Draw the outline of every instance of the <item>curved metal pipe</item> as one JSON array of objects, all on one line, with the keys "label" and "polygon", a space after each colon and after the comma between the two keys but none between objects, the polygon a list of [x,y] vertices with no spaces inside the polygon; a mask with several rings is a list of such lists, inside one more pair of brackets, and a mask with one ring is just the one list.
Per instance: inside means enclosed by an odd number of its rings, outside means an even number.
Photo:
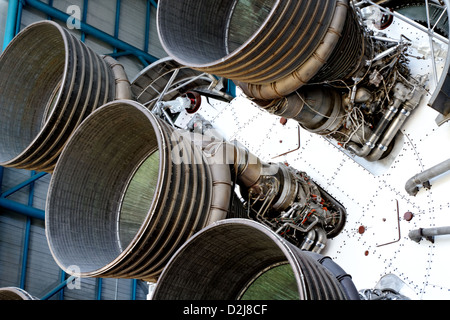
[{"label": "curved metal pipe", "polygon": [[214,130],[208,130],[201,134],[186,132],[183,136],[192,141],[200,147],[201,147],[211,169],[213,184],[213,198],[211,208],[211,214],[209,224],[226,218],[230,210],[229,205],[231,196],[234,191],[232,189],[232,182],[230,165],[234,167],[234,171],[239,185],[250,188],[257,184],[265,172],[264,169],[267,165],[262,163],[260,159],[243,147],[224,141],[222,137]]},{"label": "curved metal pipe", "polygon": [[69,266],[78,265],[81,277],[107,277],[140,279],[154,281],[172,254],[191,236],[206,226],[211,219],[210,212],[212,197],[212,179],[210,167],[201,150],[164,122],[155,117],[149,110],[137,102],[126,100],[120,100],[106,104],[91,114],[76,131],[63,151],[51,179],[46,207],[46,233],[50,249],[55,260],[64,271],[71,273]]},{"label": "curved metal pipe", "polygon": [[256,184],[264,173],[265,164],[261,162],[261,160],[244,147],[240,146],[224,141],[217,141],[217,139],[209,140],[203,136],[202,139],[205,156],[209,159],[210,163],[217,165],[221,165],[225,164],[234,166],[234,170],[240,184],[245,187],[250,188]]},{"label": "curved metal pipe", "polygon": [[[336,276],[325,267],[317,261],[317,257],[303,251],[281,238],[268,228],[254,221],[243,219],[228,219],[207,227],[195,235],[178,250],[166,267],[158,280],[152,299],[157,300],[235,300],[245,298],[247,293],[255,286],[260,289],[256,299],[265,299],[334,300],[342,300],[349,299]],[[281,276],[266,277],[272,270],[276,272],[277,267],[284,267]],[[258,280],[265,278],[261,286]]]},{"label": "curved metal pipe", "polygon": [[58,24],[51,21],[42,21],[30,25],[15,37],[0,57],[0,111],[2,115],[0,119],[0,166],[11,167],[39,171],[52,172],[61,151],[69,138],[78,126],[93,110],[109,101],[114,100],[115,93],[114,76],[112,71],[104,60]]},{"label": "curved metal pipe", "polygon": [[[230,165],[234,164],[234,158],[228,157],[224,159],[224,155],[228,156],[230,150],[226,150],[224,154],[221,150],[217,150],[220,146],[216,141],[223,141],[223,137],[219,135],[217,131],[211,129],[212,125],[202,117],[198,115],[192,119],[191,125],[194,132],[186,131],[181,131],[182,137],[196,145],[201,149],[211,171],[212,185],[212,197],[208,225],[223,219],[227,218],[230,212],[230,200],[234,191],[232,182]],[[234,149],[230,151],[233,156],[235,152]]]},{"label": "curved metal pipe", "polygon": [[286,166],[275,163],[266,163],[262,161],[243,146],[240,146],[223,141],[217,142],[206,142],[207,145],[204,149],[205,155],[212,162],[220,166],[224,164],[233,165],[238,185],[248,191],[253,189],[257,194],[265,192],[264,188],[267,183],[263,180],[267,177],[271,177],[284,182],[276,190],[277,201],[272,204],[272,208],[277,211],[282,211],[289,207],[293,202],[298,192],[298,187],[297,182],[289,171]]},{"label": "curved metal pipe", "polygon": [[123,66],[123,65],[113,58],[109,56],[103,56],[102,58],[106,61],[113,72],[115,81],[116,92],[115,96],[115,100],[122,100],[126,99],[130,100],[134,98],[131,91],[131,85],[127,75]]},{"label": "curved metal pipe", "polygon": [[[205,156],[213,163],[220,166],[226,164],[234,166],[233,172],[243,198],[250,203],[254,200],[253,204],[248,207],[246,217],[263,221],[279,232],[288,225],[294,229],[298,229],[303,233],[308,233],[309,229],[287,223],[274,223],[267,220],[266,214],[283,213],[288,210],[292,213],[301,207],[305,210],[307,206],[311,206],[311,214],[315,212],[310,221],[324,219],[324,225],[329,223],[327,232],[321,227],[312,234],[308,234],[307,238],[312,236],[317,237],[313,251],[321,252],[325,246],[328,238],[332,238],[338,235],[344,226],[346,213],[345,208],[335,200],[324,190],[311,181],[301,173],[281,163],[266,163],[251,153],[244,147],[224,141],[220,136],[210,136],[210,140],[202,134],[197,138],[192,138],[193,141],[202,141],[198,145],[202,146]],[[326,203],[328,208],[323,208],[323,202],[315,205],[309,200],[307,205],[308,194],[312,192]],[[227,189],[222,201],[226,201],[233,190],[228,182],[222,183],[222,187]],[[305,246],[310,246],[301,239]],[[305,224],[307,219],[301,223]],[[314,224],[309,225],[313,228]]]},{"label": "curved metal pipe", "polygon": [[[220,162],[213,156],[211,157],[207,156],[206,158],[211,169],[212,185],[213,190],[212,195],[211,205],[210,212],[210,217],[207,224],[209,225],[215,222],[222,220],[226,218],[229,212],[230,199],[232,196],[233,191],[232,184],[231,172],[229,164]],[[204,150],[208,155],[208,150]]]},{"label": "curved metal pipe", "polygon": [[213,223],[227,218],[229,211],[230,198],[232,197],[232,193],[231,174],[229,166],[224,164],[220,165],[214,163],[210,165],[212,181],[212,190],[213,188],[212,196],[210,212],[210,217],[207,223],[208,226]]},{"label": "curved metal pipe", "polygon": [[315,228],[313,228],[307,233],[302,244],[301,249],[307,251],[309,251],[313,245],[315,241],[316,237],[316,233]]},{"label": "curved metal pipe", "polygon": [[405,188],[408,194],[412,196],[416,196],[419,190],[418,185],[422,185],[430,180],[439,176],[449,171],[450,171],[450,159],[436,165],[428,169],[423,172],[417,174],[411,178],[406,182]]},{"label": "curved metal pipe", "polygon": [[325,248],[327,241],[327,235],[324,229],[319,227],[320,228],[315,228],[317,237],[314,247],[313,246],[312,252],[319,253],[321,253],[324,248]]}]

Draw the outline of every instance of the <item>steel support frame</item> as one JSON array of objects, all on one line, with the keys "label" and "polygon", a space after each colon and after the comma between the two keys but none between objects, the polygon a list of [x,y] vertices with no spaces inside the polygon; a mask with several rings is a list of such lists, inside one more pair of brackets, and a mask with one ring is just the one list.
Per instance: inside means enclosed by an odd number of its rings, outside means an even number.
[{"label": "steel support frame", "polygon": [[[118,38],[118,32],[113,36],[94,27],[88,24],[84,21],[80,21],[80,31],[85,34],[89,35],[110,45],[117,50],[122,50],[128,54],[136,56],[145,66],[158,60],[158,59],[147,52],[129,44],[123,41]],[[37,0],[23,0],[25,4],[38,10],[59,21],[66,22],[70,17],[70,15],[55,8],[50,5]],[[120,16],[120,9],[116,14],[116,21],[117,23],[117,16]],[[120,1],[117,1],[116,6],[120,8]],[[87,8],[87,1],[85,1],[84,7]],[[116,23],[115,32],[117,30],[118,24]]]},{"label": "steel support frame", "polygon": [[21,4],[20,0],[9,0],[8,5],[7,21],[6,22],[4,40],[3,46],[3,50],[4,50],[14,37],[16,34],[18,14],[19,12],[19,8]]}]

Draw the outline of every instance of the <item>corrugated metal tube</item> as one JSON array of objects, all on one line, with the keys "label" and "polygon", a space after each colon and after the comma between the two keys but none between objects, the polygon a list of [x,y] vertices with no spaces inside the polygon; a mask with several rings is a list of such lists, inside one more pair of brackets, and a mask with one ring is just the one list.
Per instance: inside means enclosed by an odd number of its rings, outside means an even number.
[{"label": "corrugated metal tube", "polygon": [[[257,222],[245,219],[230,219],[220,221],[200,231],[176,252],[165,268],[159,279],[152,297],[153,300],[343,300],[358,299],[357,290],[341,268],[328,268],[321,261],[324,257],[318,254],[303,251],[283,239],[268,228]],[[345,283],[340,281],[345,278]]]},{"label": "corrugated metal tube", "polygon": [[113,71],[105,61],[58,24],[50,21],[44,21],[31,24],[15,37],[0,57],[0,166],[40,171],[51,172],[63,147],[74,130],[88,114],[100,106],[115,99],[115,80]]},{"label": "corrugated metal tube", "polygon": [[364,51],[364,39],[362,31],[349,6],[348,0],[292,1],[268,0],[254,0],[248,1],[224,0],[212,2],[208,0],[193,1],[160,0],[158,8],[158,31],[161,42],[167,53],[180,63],[198,70],[230,79],[238,83],[249,96],[263,100],[271,100],[286,96],[308,83],[317,75],[328,80],[349,77],[357,71],[363,63]]},{"label": "corrugated metal tube", "polygon": [[6,287],[4,288],[0,288],[0,301],[5,301],[9,300],[10,301],[17,300],[21,301],[28,300],[38,300],[38,299],[22,289],[14,287]]},{"label": "corrugated metal tube", "polygon": [[76,131],[63,151],[51,179],[46,210],[46,231],[50,249],[60,267],[70,273],[71,265],[77,266],[81,277],[104,277],[140,279],[148,281],[155,279],[171,256],[188,238],[206,226],[210,218],[212,203],[213,179],[209,165],[201,150],[137,102],[126,100],[120,100],[104,105],[89,116]]}]

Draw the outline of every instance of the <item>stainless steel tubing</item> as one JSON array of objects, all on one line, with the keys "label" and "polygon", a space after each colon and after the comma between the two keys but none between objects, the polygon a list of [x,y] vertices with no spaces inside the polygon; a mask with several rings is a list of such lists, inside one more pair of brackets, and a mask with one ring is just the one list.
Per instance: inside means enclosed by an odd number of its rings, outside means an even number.
[{"label": "stainless steel tubing", "polygon": [[[346,292],[357,292],[355,287],[349,286],[344,287],[338,280],[347,278],[341,274],[337,275],[322,265],[318,258],[323,259],[321,255],[303,251],[281,238],[268,228],[257,222],[245,219],[226,219],[207,227],[195,235],[178,250],[169,262],[158,280],[152,299],[157,300],[240,300],[252,299],[265,300],[290,299],[311,300],[345,300],[355,296]],[[278,274],[271,278],[272,273]]]},{"label": "stainless steel tubing", "polygon": [[89,113],[106,102],[114,100],[115,89],[113,72],[105,61],[58,24],[50,21],[42,21],[30,25],[15,37],[0,57],[0,166],[51,172],[63,147],[74,130]]},{"label": "stainless steel tubing", "polygon": [[192,0],[188,1],[164,0],[159,2],[158,11],[158,30],[161,43],[168,54],[182,64],[209,73],[231,79],[238,83],[249,96],[263,100],[271,100],[286,96],[306,84],[317,75],[322,79],[328,80],[345,78],[357,70],[362,63],[364,52],[364,37],[357,21],[350,13],[348,0],[294,1],[266,0],[240,1],[236,0],[204,1]]},{"label": "stainless steel tubing", "polygon": [[3,300],[3,301],[10,300],[8,301],[17,300],[21,301],[28,300],[38,300],[27,292],[22,289],[14,287],[7,287],[3,288],[0,288],[0,301]]},{"label": "stainless steel tubing", "polygon": [[46,232],[50,250],[60,267],[70,273],[72,264],[79,268],[81,277],[129,278],[154,281],[176,249],[195,233],[209,224],[212,205],[213,180],[208,161],[204,158],[202,150],[158,118],[138,102],[127,100],[120,100],[106,104],[91,114],[77,129],[62,152],[50,183],[46,209]]},{"label": "stainless steel tubing", "polygon": [[113,72],[114,75],[116,92],[115,96],[115,100],[121,100],[126,99],[131,100],[133,97],[131,89],[131,85],[129,81],[124,66],[117,61],[113,58],[109,56],[103,56],[103,59],[106,61]]},{"label": "stainless steel tubing", "polygon": [[210,216],[208,223],[208,225],[214,222],[227,218],[229,212],[230,200],[233,194],[231,176],[231,172],[229,164],[222,162],[218,161],[212,157],[206,157],[209,166],[211,170],[211,177],[213,186],[213,190],[212,194]]},{"label": "stainless steel tubing", "polygon": [[361,148],[356,143],[350,143],[348,147],[349,150],[354,153],[358,156],[362,157],[366,157],[375,147],[377,142],[388,127],[391,122],[396,115],[398,111],[401,101],[396,99],[393,104],[389,106],[389,108],[384,113],[382,118],[378,124],[373,132]]},{"label": "stainless steel tubing", "polygon": [[316,228],[316,233],[317,237],[316,244],[315,243],[313,250],[312,248],[312,252],[318,253],[322,252],[326,245],[328,240],[327,237],[327,235],[324,229],[322,228]]},{"label": "stainless steel tubing", "polygon": [[[173,100],[192,89],[205,88],[210,87],[212,82],[217,80],[210,75],[201,72],[181,65],[170,57],[166,57],[155,62],[140,72],[131,82],[131,88],[136,101],[140,102],[150,109],[152,109],[164,91],[167,84],[172,80],[167,92],[161,97],[162,101],[169,101]],[[231,100],[230,96],[225,99]],[[175,76],[173,80],[171,76]]]},{"label": "stainless steel tubing", "polygon": [[422,239],[424,237],[434,243],[434,238],[435,236],[444,235],[450,235],[450,229],[449,225],[444,227],[422,228],[411,230],[408,235],[410,239],[414,241],[419,243]]},{"label": "stainless steel tubing", "polygon": [[411,114],[418,106],[423,96],[424,90],[419,87],[415,87],[408,95],[408,99],[402,104],[401,109],[395,117],[391,120],[390,124],[386,130],[378,140],[377,142],[377,146],[370,151],[369,155],[365,158],[369,161],[377,161],[381,159],[383,155],[388,149],[389,146],[403,126],[404,124]]},{"label": "stainless steel tubing", "polygon": [[313,227],[306,235],[304,241],[301,246],[301,249],[304,250],[310,250],[315,241],[316,237],[316,232],[314,228]]},{"label": "stainless steel tubing", "polygon": [[450,171],[450,159],[446,160],[422,172],[415,175],[408,180],[405,185],[405,189],[409,195],[414,196],[420,191],[418,185],[422,185],[439,176],[449,171]]}]

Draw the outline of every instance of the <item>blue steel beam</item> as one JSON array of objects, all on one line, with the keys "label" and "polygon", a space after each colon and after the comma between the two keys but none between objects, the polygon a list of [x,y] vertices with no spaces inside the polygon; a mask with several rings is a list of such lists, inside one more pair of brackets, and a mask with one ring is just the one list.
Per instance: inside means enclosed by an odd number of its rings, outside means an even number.
[{"label": "blue steel beam", "polygon": [[153,0],[149,0],[152,5],[156,8],[158,8],[157,3]]},{"label": "blue steel beam", "polygon": [[19,286],[21,289],[25,289],[26,280],[27,272],[27,266],[28,262],[30,238],[31,228],[31,218],[27,217],[25,232],[24,238],[24,242],[22,252],[22,260],[21,271],[20,282]]},{"label": "blue steel beam", "polygon": [[136,279],[132,279],[132,283],[131,296],[131,300],[136,300],[137,290],[137,281]]},{"label": "blue steel beam", "polygon": [[121,0],[116,0],[116,9],[115,24],[114,33],[114,37],[117,38],[119,37],[120,26],[120,22],[121,4]]},{"label": "blue steel beam", "polygon": [[102,292],[103,286],[102,288],[103,279],[101,278],[97,278],[97,287],[96,300],[101,300],[102,298]]},{"label": "blue steel beam", "polygon": [[[84,0],[83,3],[83,9],[82,18],[82,22],[85,23],[87,19],[88,7],[88,0]],[[83,31],[81,34],[81,41],[84,42],[85,42],[86,35]]]},{"label": "blue steel beam", "polygon": [[150,26],[151,14],[151,7],[152,5],[150,1],[148,0],[147,0],[146,13],[145,35],[144,40],[144,51],[148,51],[149,47],[149,40],[150,42],[149,35]]},{"label": "blue steel beam", "polygon": [[[120,18],[121,4],[121,0],[116,0],[116,14],[115,19],[114,34],[114,38],[118,39],[119,38],[120,24]],[[117,48],[114,48],[114,53],[117,53]]]},{"label": "blue steel beam", "polygon": [[5,198],[0,198],[0,207],[2,207],[6,209],[11,210],[29,217],[38,219],[43,220],[45,220],[45,211],[32,207],[22,204],[16,202]]},{"label": "blue steel beam", "polygon": [[[53,0],[48,0],[48,5],[51,7],[53,7]],[[52,18],[52,17],[48,15],[47,18],[49,20],[53,19]]]},{"label": "blue steel beam", "polygon": [[[25,205],[5,198],[15,192],[16,192],[29,185],[31,185],[37,180],[42,177],[46,175],[46,173],[40,173],[36,174],[32,171],[32,177],[18,185],[0,194],[0,207],[7,209],[26,216],[32,218],[36,218],[41,220],[45,220],[45,211],[35,208],[29,205]],[[4,170],[4,167],[0,167],[0,187],[2,184]],[[29,203],[30,203],[32,195],[30,193],[29,198]]]},{"label": "blue steel beam", "polygon": [[41,298],[41,300],[47,300],[63,289],[71,282],[75,280],[77,278],[74,276],[70,276],[69,278],[62,282],[48,293]]},{"label": "blue steel beam", "polygon": [[[66,276],[66,272],[62,270],[61,269],[60,283],[63,283],[65,280]],[[64,300],[64,288],[59,291],[59,300]]]},{"label": "blue steel beam", "polygon": [[20,0],[9,0],[7,18],[4,37],[3,50],[5,50],[8,45],[9,44],[16,34],[16,29],[17,19],[19,8],[19,4]]},{"label": "blue steel beam", "polygon": [[21,26],[22,15],[23,7],[23,0],[19,1],[16,24],[15,35],[16,35],[20,32]]},{"label": "blue steel beam", "polygon": [[31,178],[10,189],[0,194],[0,197],[5,198],[18,191],[29,185],[33,184],[35,181],[48,174],[46,173],[36,173],[38,174],[33,173],[32,174]]},{"label": "blue steel beam", "polygon": [[[21,269],[20,288],[25,289],[25,285],[26,281],[28,257],[30,240],[31,224],[31,218],[27,217],[25,232],[24,239],[24,243],[22,253],[22,264]],[[31,206],[33,205],[34,193],[34,182],[35,181],[31,182],[29,190],[28,205]],[[31,174],[33,176],[36,174],[35,171],[32,171]]]},{"label": "blue steel beam", "polygon": [[[85,33],[111,45],[112,47],[127,51],[139,58],[151,63],[155,62],[159,59],[155,57],[142,50],[135,47],[108,34],[94,27],[89,25],[82,21],[80,21],[80,30]],[[28,5],[56,19],[65,22],[71,17],[69,15],[42,2],[38,0],[25,0],[26,5]]]}]

